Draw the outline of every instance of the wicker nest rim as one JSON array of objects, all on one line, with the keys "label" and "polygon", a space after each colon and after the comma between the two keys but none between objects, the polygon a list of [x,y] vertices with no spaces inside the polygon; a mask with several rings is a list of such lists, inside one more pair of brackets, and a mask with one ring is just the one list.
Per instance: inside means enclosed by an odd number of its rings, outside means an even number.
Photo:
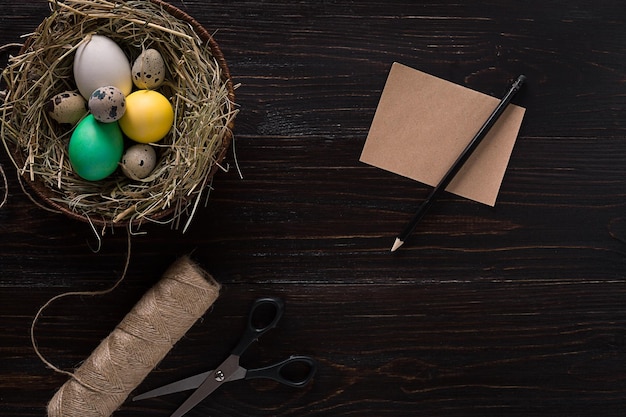
[{"label": "wicker nest rim", "polygon": [[[76,211],[66,205],[51,198],[52,192],[47,185],[36,177],[34,181],[27,180],[29,173],[22,171],[22,176],[36,195],[40,199],[50,208],[61,212],[70,218],[101,227],[127,227],[131,225],[140,225],[144,220],[157,221],[169,218],[166,222],[174,220],[171,216],[175,216],[181,205],[184,207],[193,199],[188,197],[181,197],[177,208],[174,204],[156,213],[151,214],[149,218],[133,218],[117,221],[98,216],[90,217]],[[227,99],[233,106],[235,102],[235,94],[230,71],[224,56],[213,36],[195,19],[185,12],[174,6],[162,0],[149,0],[153,4],[159,6],[162,10],[179,19],[189,24],[197,36],[209,47],[211,55],[219,67],[221,78],[227,90]],[[222,138],[221,147],[215,156],[214,161],[206,175],[206,180],[211,179],[220,167],[220,163],[224,160],[233,138],[232,131],[234,127],[234,116],[226,124],[226,132]],[[15,148],[9,151],[18,165],[26,163],[26,158],[17,145]],[[25,53],[31,45],[31,37],[28,37],[20,51],[20,55]]]}]

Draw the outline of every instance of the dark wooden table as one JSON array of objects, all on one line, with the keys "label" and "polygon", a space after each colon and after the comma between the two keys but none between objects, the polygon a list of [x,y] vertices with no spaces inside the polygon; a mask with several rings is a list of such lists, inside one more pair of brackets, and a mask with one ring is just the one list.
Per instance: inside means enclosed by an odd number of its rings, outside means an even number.
[{"label": "dark wooden table", "polygon": [[[211,2],[187,0],[174,3],[214,32],[231,68],[241,111],[236,122],[236,153],[244,179],[234,170],[218,174],[208,206],[200,210],[187,234],[159,226],[144,227],[146,234],[132,237],[132,256],[127,277],[119,288],[107,296],[66,298],[49,307],[35,329],[40,350],[51,362],[68,371],[80,364],[177,257],[189,253],[223,284],[223,292],[213,308],[146,379],[142,388],[150,388],[216,365],[237,342],[250,303],[258,296],[281,296],[288,308],[279,328],[266,336],[243,360],[249,364],[264,364],[296,352],[317,357],[320,367],[313,384],[302,390],[261,382],[229,383],[191,412],[191,416],[624,416],[626,399],[626,9],[621,1],[533,1],[467,2],[425,1]],[[530,81],[513,102],[528,108],[495,209],[448,194],[435,205],[403,249],[390,254],[390,243],[431,188],[358,162],[389,69],[394,60],[493,96],[500,96],[510,79],[523,72]],[[126,255],[126,232],[108,230],[97,254],[90,249],[98,244],[88,225],[39,209],[24,195],[4,151],[0,159],[9,179],[9,201],[0,211],[0,407],[2,416],[43,416],[47,402],[67,378],[48,369],[35,355],[28,334],[37,308],[59,292],[106,289],[121,275]],[[45,1],[1,1],[0,43],[20,42],[19,35],[32,31],[48,12]],[[168,416],[186,397],[179,394],[156,400],[124,404],[116,416]]]}]

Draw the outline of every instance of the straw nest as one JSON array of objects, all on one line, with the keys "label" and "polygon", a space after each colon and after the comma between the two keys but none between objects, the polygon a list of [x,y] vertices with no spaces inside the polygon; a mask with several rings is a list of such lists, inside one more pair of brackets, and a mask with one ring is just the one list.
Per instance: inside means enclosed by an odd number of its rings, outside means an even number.
[{"label": "straw nest", "polygon": [[[220,164],[232,139],[232,130],[235,114],[234,91],[227,65],[216,43],[200,24],[181,10],[159,0],[146,1],[64,0],[49,0],[51,13],[27,39],[18,56],[12,57],[1,75],[7,89],[0,97],[0,135],[19,172],[48,206],[79,219],[103,226],[122,226],[150,221],[170,223],[177,228],[183,218],[188,223],[210,185],[213,175]],[[72,70],[74,51],[90,34],[104,35],[115,41],[126,54],[131,63],[145,49],[156,48],[163,57],[168,75],[166,83],[157,89],[173,104],[175,116],[174,127],[163,140],[155,144],[159,160],[155,169],[149,177],[139,181],[126,178],[119,170],[105,180],[91,182],[83,180],[73,172],[67,156],[67,147],[72,131],[51,120],[44,107],[46,102],[60,92],[75,89]]]}]

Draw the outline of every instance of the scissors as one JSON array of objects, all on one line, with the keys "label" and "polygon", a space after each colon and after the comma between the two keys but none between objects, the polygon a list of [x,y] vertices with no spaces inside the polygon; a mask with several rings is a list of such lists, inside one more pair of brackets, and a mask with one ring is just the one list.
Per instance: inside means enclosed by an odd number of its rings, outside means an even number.
[{"label": "scissors", "polygon": [[317,367],[316,363],[311,357],[295,355],[272,365],[256,369],[245,369],[239,365],[241,356],[253,342],[277,325],[284,312],[284,302],[278,298],[261,298],[254,301],[248,316],[247,326],[237,345],[226,360],[213,370],[189,377],[136,396],[131,400],[135,401],[193,389],[196,389],[179,408],[170,417],[181,417],[201,402],[223,384],[243,379],[270,379],[291,387],[303,387],[313,378]]}]

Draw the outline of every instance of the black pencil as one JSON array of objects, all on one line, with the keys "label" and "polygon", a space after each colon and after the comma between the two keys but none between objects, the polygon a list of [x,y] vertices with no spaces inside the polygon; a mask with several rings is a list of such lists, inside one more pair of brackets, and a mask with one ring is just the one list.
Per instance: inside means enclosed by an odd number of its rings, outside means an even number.
[{"label": "black pencil", "polygon": [[520,75],[516,80],[489,117],[438,184],[426,199],[419,207],[416,213],[401,233],[397,237],[391,249],[392,253],[402,246],[407,238],[414,230],[421,219],[440,193],[444,191],[454,177],[458,172],[469,157],[496,122],[502,114],[515,94],[519,91],[526,79],[525,75]]}]

